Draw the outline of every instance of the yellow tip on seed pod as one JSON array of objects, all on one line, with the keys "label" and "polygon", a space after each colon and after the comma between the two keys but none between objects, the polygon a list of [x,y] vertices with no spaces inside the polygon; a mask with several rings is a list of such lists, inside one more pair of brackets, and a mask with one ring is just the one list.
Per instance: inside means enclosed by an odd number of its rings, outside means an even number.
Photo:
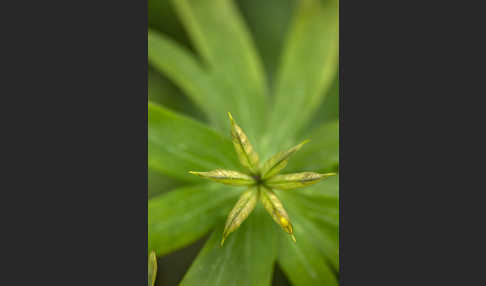
[{"label": "yellow tip on seed pod", "polygon": [[292,239],[295,244],[296,242],[296,240],[294,235],[292,233],[291,235],[291,239]]},{"label": "yellow tip on seed pod", "polygon": [[228,115],[231,121],[233,121],[233,118],[230,112],[228,112]]},{"label": "yellow tip on seed pod", "polygon": [[223,237],[222,241],[221,241],[220,245],[222,248],[225,240],[225,237]]},{"label": "yellow tip on seed pod", "polygon": [[282,217],[280,217],[280,221],[281,225],[285,228],[288,226],[289,222],[286,218]]}]

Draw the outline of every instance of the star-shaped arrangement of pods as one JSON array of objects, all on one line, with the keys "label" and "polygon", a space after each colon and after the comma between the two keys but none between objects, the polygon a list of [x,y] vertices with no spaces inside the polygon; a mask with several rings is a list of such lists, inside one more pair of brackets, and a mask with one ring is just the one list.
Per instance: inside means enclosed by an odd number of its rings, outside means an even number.
[{"label": "star-shaped arrangement of pods", "polygon": [[258,155],[253,148],[246,135],[243,131],[236,123],[230,113],[228,113],[231,123],[231,132],[232,140],[236,153],[241,164],[246,169],[245,173],[232,170],[218,169],[205,172],[190,171],[189,173],[218,182],[223,184],[235,186],[246,186],[248,189],[242,194],[229,214],[226,221],[221,244],[223,246],[225,239],[240,226],[256,207],[258,200],[260,200],[265,208],[277,224],[290,235],[293,241],[296,242],[291,221],[283,205],[273,190],[273,189],[288,190],[299,188],[314,184],[327,177],[334,175],[336,173],[329,173],[323,174],[312,172],[305,172],[286,174],[279,174],[280,171],[286,167],[289,157],[299,150],[308,140],[301,143],[285,151],[282,151],[274,155],[262,164],[260,164]]}]

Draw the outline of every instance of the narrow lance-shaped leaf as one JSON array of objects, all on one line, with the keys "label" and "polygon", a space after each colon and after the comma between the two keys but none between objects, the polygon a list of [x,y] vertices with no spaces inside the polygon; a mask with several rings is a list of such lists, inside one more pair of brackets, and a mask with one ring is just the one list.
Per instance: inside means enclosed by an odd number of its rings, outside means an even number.
[{"label": "narrow lance-shaped leaf", "polygon": [[231,129],[232,141],[238,157],[242,165],[247,168],[253,173],[257,171],[259,159],[258,156],[250,142],[247,136],[239,126],[237,125],[232,116],[231,113],[227,112],[231,122]]},{"label": "narrow lance-shaped leaf", "polygon": [[338,23],[339,12],[338,1],[329,1],[308,0],[304,1],[297,1],[296,12],[289,30],[289,34],[285,44],[274,88],[275,92],[273,107],[269,115],[268,124],[268,139],[262,139],[262,149],[265,153],[272,151],[279,150],[282,145],[287,144],[295,134],[305,127],[326,96],[328,89],[332,84],[337,72],[339,44]]},{"label": "narrow lance-shaped leaf", "polygon": [[205,69],[203,68],[193,53],[166,36],[153,30],[149,29],[148,34],[148,60],[150,65],[166,76],[182,90],[194,103],[200,107],[211,121],[218,127],[223,127],[224,121],[221,120],[224,115],[223,112],[228,110],[224,103],[220,94],[212,84]]},{"label": "narrow lance-shaped leaf", "polygon": [[300,231],[303,235],[299,236],[299,243],[292,243],[287,240],[281,240],[280,245],[278,263],[282,270],[293,285],[298,286],[319,285],[334,286],[338,286],[337,278],[330,267],[318,246],[314,245],[312,239],[311,234],[304,232],[305,230],[298,228],[296,230],[298,236]]},{"label": "narrow lance-shaped leaf", "polygon": [[[202,121],[206,121],[206,118],[211,119],[210,115],[206,116],[203,110],[196,105],[188,96],[185,96],[184,91],[178,88],[173,84],[169,78],[149,64],[147,76],[147,84],[148,100],[155,103],[163,106],[171,110],[191,115],[191,117]],[[226,126],[226,114],[224,114],[224,126]]]},{"label": "narrow lance-shaped leaf", "polygon": [[195,49],[199,54],[201,59],[210,72],[211,78],[215,81],[221,101],[212,104],[220,106],[222,102],[229,107],[224,111],[232,111],[239,119],[240,125],[244,127],[250,138],[257,138],[263,127],[261,123],[265,120],[267,99],[267,88],[264,70],[259,58],[258,53],[244,19],[239,12],[238,5],[232,0],[172,0],[173,6],[187,32]]},{"label": "narrow lance-shaped leaf", "polygon": [[[338,225],[339,221],[339,198],[335,197],[320,197],[305,195],[301,194],[304,192],[293,192],[281,191],[278,194],[281,199],[286,202],[286,207],[289,214],[293,219],[292,222],[297,236],[300,233],[305,233],[311,242],[322,252],[332,269],[337,272],[339,271],[339,237],[338,233],[339,229]],[[325,183],[330,182],[328,180],[319,187],[326,187]]]},{"label": "narrow lance-shaped leaf", "polygon": [[257,187],[252,187],[243,193],[229,214],[226,221],[225,226],[223,233],[223,237],[221,242],[221,246],[223,245],[226,238],[229,234],[237,229],[249,215],[255,207],[258,199],[258,191]]},{"label": "narrow lance-shaped leaf", "polygon": [[263,180],[269,178],[277,174],[284,168],[286,167],[289,157],[299,150],[303,145],[310,140],[307,140],[294,147],[288,150],[280,152],[273,156],[265,162],[261,170]]},{"label": "narrow lance-shaped leaf", "polygon": [[148,258],[148,286],[153,286],[155,282],[157,270],[157,263],[156,256],[154,251],[151,251]]},{"label": "narrow lance-shaped leaf", "polygon": [[302,173],[284,174],[275,176],[266,181],[267,186],[277,189],[284,190],[293,189],[302,187],[314,184],[325,178],[332,176],[337,174],[335,173],[330,173],[322,174],[311,172],[300,172]]},{"label": "narrow lance-shaped leaf", "polygon": [[[338,286],[339,261],[338,226],[339,218],[334,216],[328,217],[333,211],[339,212],[339,199],[331,194],[335,192],[337,196],[338,183],[337,176],[328,179],[323,182],[319,186],[315,185],[300,192],[291,192],[281,191],[277,193],[283,201],[288,202],[286,206],[289,215],[293,218],[294,230],[299,239],[299,243],[291,243],[287,240],[281,240],[278,263],[285,274],[292,284],[296,286],[319,285],[334,286]],[[311,195],[302,195],[312,189],[316,190]],[[330,225],[323,221],[333,220]]]},{"label": "narrow lance-shaped leaf", "polygon": [[236,186],[242,186],[254,184],[253,178],[243,173],[231,170],[220,169],[216,169],[208,172],[201,172],[189,171],[189,173],[218,182],[224,184]]},{"label": "narrow lance-shaped leaf", "polygon": [[155,170],[148,168],[148,197],[149,199],[161,194],[169,191],[176,188],[187,184],[186,182],[179,180],[174,179],[167,176]]},{"label": "narrow lance-shaped leaf", "polygon": [[225,218],[226,214],[230,211],[232,202],[236,200],[243,190],[227,190],[228,187],[220,184],[210,183],[202,185],[195,185],[176,189],[162,195],[150,199],[148,203],[148,249],[153,250],[160,256],[172,252],[192,243],[204,235],[209,231],[219,222]]},{"label": "narrow lance-shaped leaf", "polygon": [[301,131],[305,132],[307,128],[313,128],[318,126],[324,123],[331,122],[339,120],[339,92],[340,88],[339,77],[337,74],[336,77],[333,81],[332,85],[329,89],[325,98],[320,105],[316,111],[315,116],[313,116],[312,120],[307,127]]},{"label": "narrow lance-shaped leaf", "polygon": [[290,234],[293,241],[296,242],[295,236],[293,234],[293,228],[288,215],[282,204],[278,198],[272,190],[268,189],[262,188],[261,195],[261,200],[263,205],[268,212],[277,224],[279,224],[286,232]]},{"label": "narrow lance-shaped leaf", "polygon": [[239,229],[230,235],[225,242],[224,248],[220,246],[221,236],[223,229],[223,224],[219,225],[208,239],[203,248],[199,253],[179,285],[184,286],[269,286],[272,284],[272,276],[277,253],[278,239],[276,226],[270,218],[265,212],[262,207],[257,204],[256,208]]},{"label": "narrow lance-shaped leaf", "polygon": [[[217,132],[205,125],[192,119],[177,113],[171,111],[159,105],[149,102],[148,107],[148,164],[151,169],[162,173],[171,177],[186,181],[198,181],[199,179],[189,174],[188,171],[193,170],[210,170],[220,168],[239,170],[240,165],[234,153],[234,149],[230,140],[222,136]],[[209,148],[206,146],[217,146],[217,149],[213,148]]]}]

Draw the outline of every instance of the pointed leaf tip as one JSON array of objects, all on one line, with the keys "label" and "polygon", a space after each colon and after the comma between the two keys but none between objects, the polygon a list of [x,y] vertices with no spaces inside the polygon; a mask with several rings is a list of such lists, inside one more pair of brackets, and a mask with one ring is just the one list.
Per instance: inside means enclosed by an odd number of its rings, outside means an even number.
[{"label": "pointed leaf tip", "polygon": [[188,171],[189,174],[195,175],[201,177],[205,177],[204,174],[206,172],[192,171]]},{"label": "pointed leaf tip", "polygon": [[316,183],[328,177],[337,174],[335,173],[329,173],[323,174],[312,172],[302,172],[300,173],[284,174],[276,175],[271,178],[266,182],[269,187],[282,190],[286,190],[298,188],[308,186]]},{"label": "pointed leaf tip", "polygon": [[294,235],[292,234],[291,233],[291,238],[294,243],[296,243],[296,240]]},{"label": "pointed leaf tip", "polygon": [[263,179],[268,179],[274,176],[287,166],[288,161],[291,156],[295,153],[302,148],[302,146],[311,141],[308,139],[295,146],[285,151],[281,151],[270,158],[263,164],[261,171],[263,175]]},{"label": "pointed leaf tip", "polygon": [[231,134],[233,145],[240,163],[252,173],[256,172],[258,168],[259,159],[258,155],[249,141],[248,137],[237,123],[233,119],[231,113],[227,112],[231,121]]}]

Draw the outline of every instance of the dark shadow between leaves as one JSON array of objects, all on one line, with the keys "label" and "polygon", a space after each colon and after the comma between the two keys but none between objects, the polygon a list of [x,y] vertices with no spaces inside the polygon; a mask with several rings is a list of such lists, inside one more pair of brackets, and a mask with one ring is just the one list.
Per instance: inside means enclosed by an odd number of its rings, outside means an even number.
[{"label": "dark shadow between leaves", "polygon": [[194,243],[182,249],[178,250],[158,259],[158,268],[156,281],[155,286],[177,286],[182,280],[185,274],[189,269],[192,263],[195,259],[200,251],[203,247],[209,236],[209,234]]},{"label": "dark shadow between leaves", "polygon": [[284,273],[278,265],[278,263],[275,263],[275,266],[272,281],[272,286],[290,286],[292,285],[287,278]]}]

